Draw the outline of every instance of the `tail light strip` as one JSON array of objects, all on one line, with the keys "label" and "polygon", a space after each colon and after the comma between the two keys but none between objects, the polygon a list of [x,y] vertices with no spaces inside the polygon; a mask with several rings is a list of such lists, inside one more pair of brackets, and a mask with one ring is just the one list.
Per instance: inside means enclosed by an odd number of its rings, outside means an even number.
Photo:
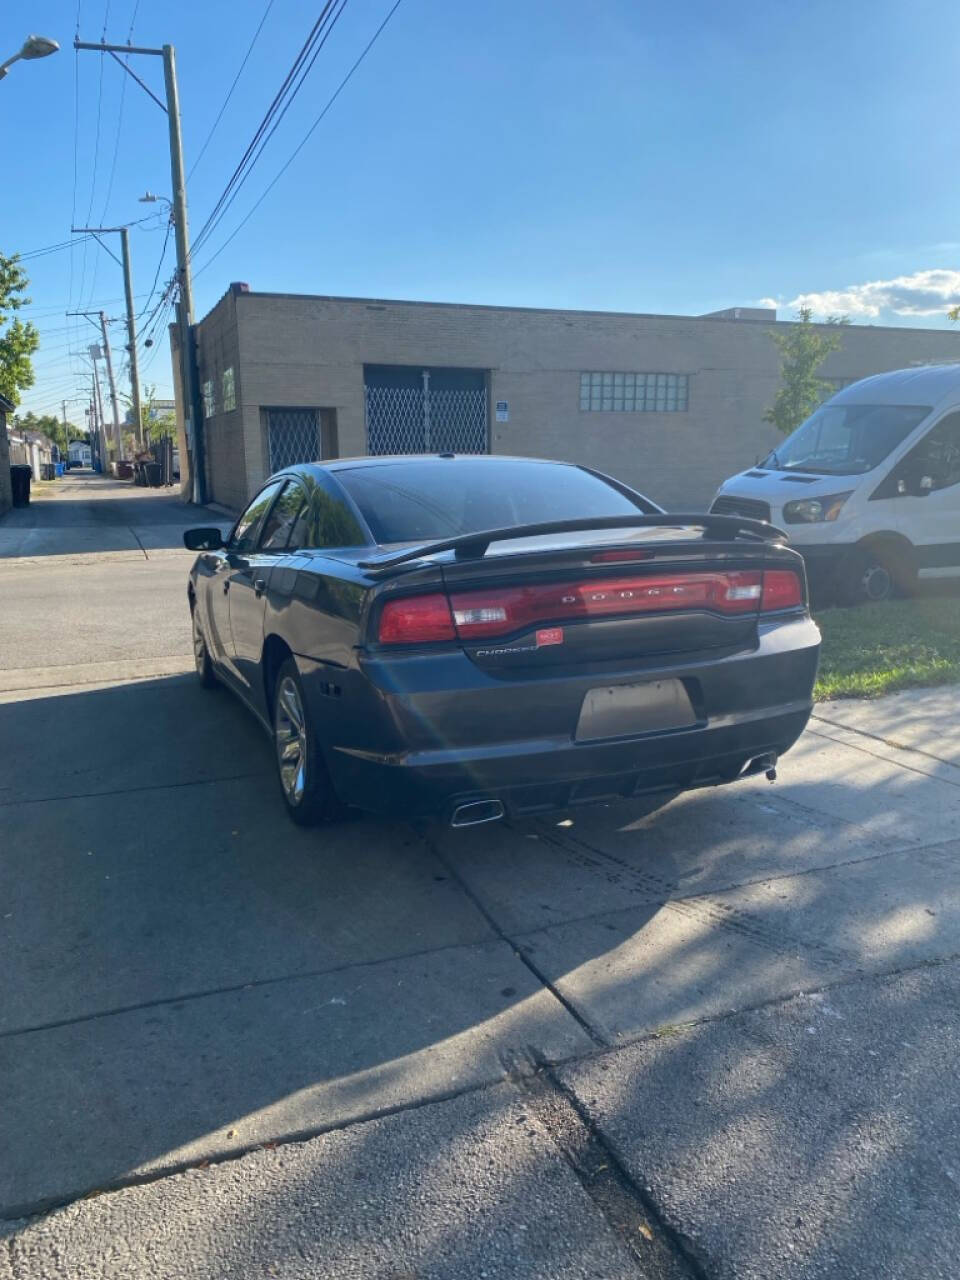
[{"label": "tail light strip", "polygon": [[803,606],[804,596],[801,578],[791,570],[765,570],[626,577],[575,582],[552,583],[454,593],[449,597],[440,593],[391,600],[385,604],[380,617],[379,638],[380,644],[404,644],[477,639],[502,636],[541,624],[630,615],[697,610],[732,616]]}]

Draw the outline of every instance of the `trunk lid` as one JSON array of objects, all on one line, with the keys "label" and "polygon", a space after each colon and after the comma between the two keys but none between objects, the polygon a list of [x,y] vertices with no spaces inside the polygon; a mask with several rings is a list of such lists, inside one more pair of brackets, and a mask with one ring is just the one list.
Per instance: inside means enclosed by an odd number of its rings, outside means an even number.
[{"label": "trunk lid", "polygon": [[662,665],[664,657],[750,648],[756,644],[763,567],[767,561],[766,543],[704,541],[699,530],[672,527],[587,535],[520,538],[492,544],[482,559],[457,560],[448,552],[439,562],[444,588],[451,603],[460,643],[472,662],[493,674],[548,672],[632,664]]}]

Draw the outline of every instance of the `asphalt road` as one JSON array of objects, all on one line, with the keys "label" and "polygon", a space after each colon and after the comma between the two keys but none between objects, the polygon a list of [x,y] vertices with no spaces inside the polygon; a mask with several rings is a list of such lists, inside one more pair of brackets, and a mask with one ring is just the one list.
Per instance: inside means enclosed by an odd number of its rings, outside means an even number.
[{"label": "asphalt road", "polygon": [[0,1255],[0,1280],[57,1277],[580,1277],[954,1277],[960,1273],[960,1000],[960,706],[954,690],[821,709],[773,787],[761,780],[683,797],[653,815],[625,806],[460,832],[359,818],[319,834],[293,829],[280,811],[268,742],[225,692],[204,693],[192,678],[181,527],[225,518],[184,508],[174,498],[76,474],[0,524]]}]

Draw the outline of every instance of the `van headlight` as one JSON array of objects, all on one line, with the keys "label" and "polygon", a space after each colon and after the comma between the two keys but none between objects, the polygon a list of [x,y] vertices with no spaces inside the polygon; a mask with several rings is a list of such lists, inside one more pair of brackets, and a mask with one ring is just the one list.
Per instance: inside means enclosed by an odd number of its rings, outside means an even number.
[{"label": "van headlight", "polygon": [[818,498],[801,499],[786,503],[783,508],[783,519],[787,524],[831,522],[836,520],[845,502],[851,495],[852,491]]}]

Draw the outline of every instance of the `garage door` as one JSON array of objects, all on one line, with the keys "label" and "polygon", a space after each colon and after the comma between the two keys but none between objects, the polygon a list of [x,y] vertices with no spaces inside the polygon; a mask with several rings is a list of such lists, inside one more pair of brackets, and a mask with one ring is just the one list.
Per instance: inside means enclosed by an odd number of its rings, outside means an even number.
[{"label": "garage door", "polygon": [[485,370],[400,366],[364,366],[367,449],[369,454],[452,453],[488,453],[487,404],[487,379]]}]

